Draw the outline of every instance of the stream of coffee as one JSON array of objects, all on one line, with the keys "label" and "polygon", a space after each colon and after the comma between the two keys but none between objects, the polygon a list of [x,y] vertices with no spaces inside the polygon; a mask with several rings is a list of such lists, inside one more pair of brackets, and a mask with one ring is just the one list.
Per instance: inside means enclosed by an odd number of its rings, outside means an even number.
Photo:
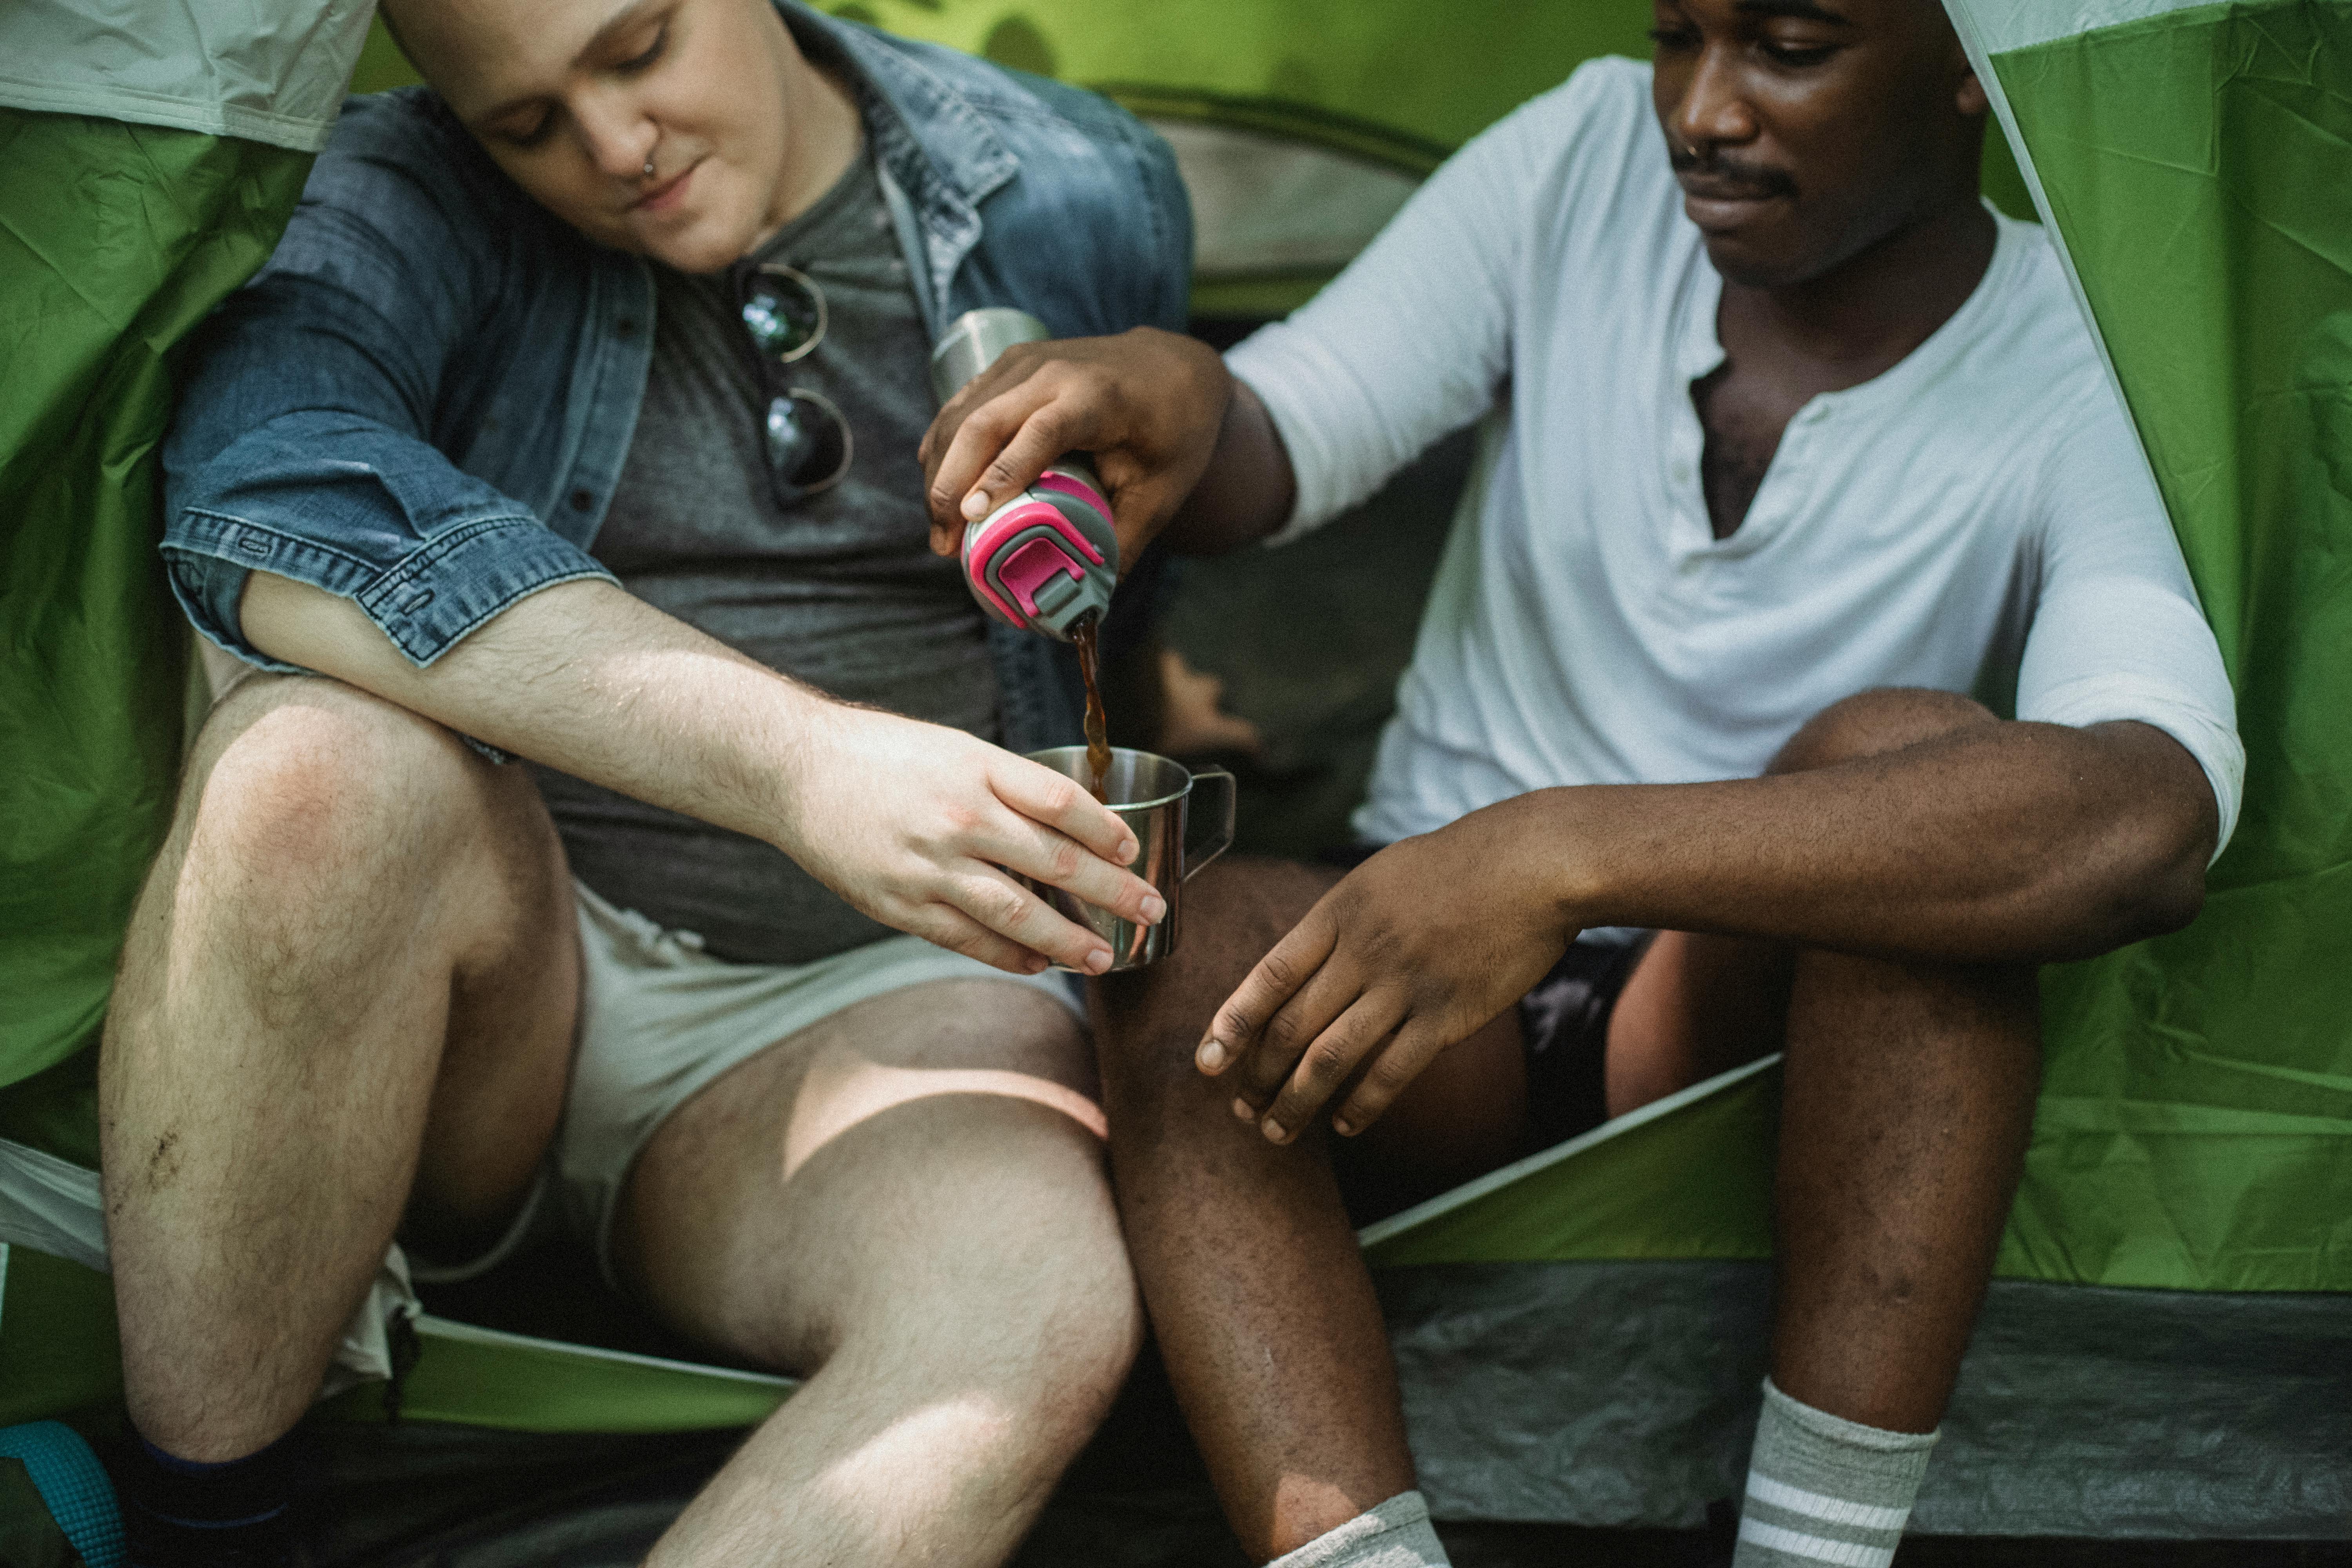
[{"label": "stream of coffee", "polygon": [[1086,693],[1085,727],[1090,789],[1095,797],[1107,803],[1106,778],[1111,759],[1106,715],[1097,679],[1099,622],[1091,616],[1074,626],[1072,638],[1077,654]]}]

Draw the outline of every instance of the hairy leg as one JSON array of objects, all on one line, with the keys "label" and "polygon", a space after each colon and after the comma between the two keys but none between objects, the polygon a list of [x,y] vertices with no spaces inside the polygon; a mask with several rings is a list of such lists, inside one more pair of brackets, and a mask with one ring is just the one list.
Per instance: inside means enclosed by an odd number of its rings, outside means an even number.
[{"label": "hairy leg", "polygon": [[677,1326],[730,1354],[810,1379],[740,1450],[656,1546],[651,1564],[919,1563],[987,1568],[1011,1555],[1059,1476],[1107,1413],[1140,1340],[1140,1314],[1104,1170],[1089,1049],[1069,1011],[1027,986],[982,979],[913,986],[847,1008],[734,1068],[668,1117],[635,1164],[615,1227],[620,1270]]},{"label": "hairy leg", "polygon": [[[1717,936],[1664,932],[1628,984],[1611,1025],[1610,1106],[1614,1114],[1783,1045],[1788,1054],[1775,1205],[1780,1257],[1771,1375],[1784,1393],[1831,1414],[1883,1429],[1925,1433],[1939,1422],[1979,1309],[2023,1157],[2039,1077],[2040,1037],[2034,967],[1900,963]],[[1784,773],[1896,750],[1992,717],[1966,698],[1925,691],[1874,691],[1836,705],[1803,729],[1773,765]]]},{"label": "hairy leg", "polygon": [[1509,1013],[1443,1057],[1384,1121],[1353,1142],[1316,1131],[1278,1148],[1233,1114],[1231,1088],[1197,1072],[1192,1054],[1217,1005],[1339,876],[1331,870],[1229,856],[1190,886],[1182,943],[1167,961],[1094,986],[1115,1177],[1132,1257],[1173,1385],[1237,1535],[1261,1561],[1292,1550],[1415,1484],[1385,1331],[1332,1166],[1333,1145],[1347,1144],[1345,1163],[1391,1208],[1496,1165],[1515,1154],[1524,1124],[1524,1079],[1516,1018]]},{"label": "hairy leg", "polygon": [[131,1415],[149,1439],[186,1458],[215,1462],[248,1454],[285,1433],[310,1405],[343,1324],[369,1286],[415,1188],[416,1224],[429,1240],[456,1247],[493,1236],[523,1198],[561,1108],[577,990],[576,937],[561,848],[526,773],[484,763],[437,726],[352,689],[312,678],[254,678],[216,704],[193,751],[167,840],[144,886],[129,931],[100,1061],[104,1188]]}]

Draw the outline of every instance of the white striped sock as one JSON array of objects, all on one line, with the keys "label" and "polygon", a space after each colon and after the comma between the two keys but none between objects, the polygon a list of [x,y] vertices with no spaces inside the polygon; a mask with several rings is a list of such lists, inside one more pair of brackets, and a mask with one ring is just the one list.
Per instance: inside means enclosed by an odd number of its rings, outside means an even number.
[{"label": "white striped sock", "polygon": [[1767,1378],[1733,1568],[1889,1568],[1937,1436],[1887,1432],[1842,1419],[1790,1398]]}]

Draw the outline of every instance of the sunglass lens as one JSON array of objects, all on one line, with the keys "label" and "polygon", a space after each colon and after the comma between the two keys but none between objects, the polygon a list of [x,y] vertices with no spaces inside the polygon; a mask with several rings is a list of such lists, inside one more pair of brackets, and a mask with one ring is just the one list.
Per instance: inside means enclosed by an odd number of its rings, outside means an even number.
[{"label": "sunglass lens", "polygon": [[794,279],[765,273],[757,275],[747,291],[741,310],[742,319],[761,351],[787,360],[810,347],[822,323],[819,307],[806,287]]},{"label": "sunglass lens", "polygon": [[798,393],[772,399],[763,423],[767,451],[773,472],[794,489],[806,491],[821,488],[838,479],[848,462],[847,431],[837,413],[808,395]]}]

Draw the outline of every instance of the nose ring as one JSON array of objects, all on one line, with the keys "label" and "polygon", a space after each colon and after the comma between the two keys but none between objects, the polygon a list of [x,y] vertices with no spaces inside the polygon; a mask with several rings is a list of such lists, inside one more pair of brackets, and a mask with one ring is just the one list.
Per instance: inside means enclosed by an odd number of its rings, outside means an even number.
[{"label": "nose ring", "polygon": [[643,173],[645,176],[648,178],[652,177],[655,172],[655,163],[653,159],[649,154],[644,165]]}]

